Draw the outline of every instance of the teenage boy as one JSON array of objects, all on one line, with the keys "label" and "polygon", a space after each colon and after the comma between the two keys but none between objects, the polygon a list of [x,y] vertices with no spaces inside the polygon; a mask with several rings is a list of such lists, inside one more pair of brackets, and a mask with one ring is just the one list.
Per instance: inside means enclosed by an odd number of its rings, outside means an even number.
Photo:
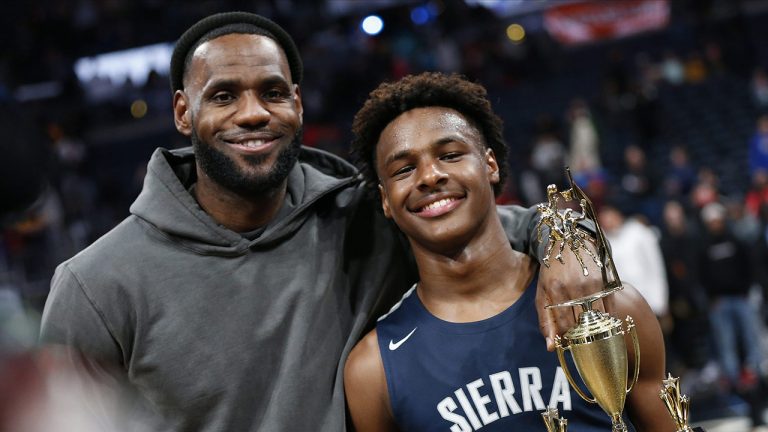
[{"label": "teenage boy", "polygon": [[[571,389],[555,355],[548,352],[539,332],[534,304],[536,263],[510,247],[496,211],[495,196],[503,184],[507,149],[501,134],[501,120],[493,113],[484,88],[456,76],[426,73],[378,86],[353,120],[354,150],[370,184],[378,184],[384,216],[393,220],[407,237],[417,263],[420,280],[388,314],[379,319],[376,329],[367,334],[351,353],[345,367],[345,388],[352,421],[357,431],[403,431],[544,430],[541,412],[548,406],[556,406],[575,431],[610,431],[609,417],[595,404],[588,404]],[[652,311],[635,289],[628,287],[609,299],[620,316],[631,314],[636,320],[642,355],[639,380],[629,397],[627,414],[630,431],[674,431],[674,426],[658,395],[664,372],[664,349],[661,333]]]}]

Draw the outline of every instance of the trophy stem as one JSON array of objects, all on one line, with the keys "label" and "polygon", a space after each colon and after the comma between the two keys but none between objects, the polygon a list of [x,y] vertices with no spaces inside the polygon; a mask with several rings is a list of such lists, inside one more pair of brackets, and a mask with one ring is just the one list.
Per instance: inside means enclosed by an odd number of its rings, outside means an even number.
[{"label": "trophy stem", "polygon": [[621,414],[614,414],[611,419],[612,421],[612,432],[627,432],[628,430],[625,423],[623,421],[621,417]]}]

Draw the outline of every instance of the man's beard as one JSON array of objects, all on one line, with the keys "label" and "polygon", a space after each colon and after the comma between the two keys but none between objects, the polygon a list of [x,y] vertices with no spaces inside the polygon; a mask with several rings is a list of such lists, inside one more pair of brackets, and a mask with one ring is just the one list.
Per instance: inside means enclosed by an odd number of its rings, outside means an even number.
[{"label": "man's beard", "polygon": [[[196,159],[203,172],[219,185],[238,194],[246,196],[264,195],[281,187],[298,159],[301,145],[302,129],[298,130],[291,143],[280,151],[274,164],[266,173],[255,174],[246,172],[238,167],[235,161],[209,143],[203,142],[193,128],[191,138]],[[257,167],[265,163],[269,155],[249,155],[242,158],[251,166]]]}]

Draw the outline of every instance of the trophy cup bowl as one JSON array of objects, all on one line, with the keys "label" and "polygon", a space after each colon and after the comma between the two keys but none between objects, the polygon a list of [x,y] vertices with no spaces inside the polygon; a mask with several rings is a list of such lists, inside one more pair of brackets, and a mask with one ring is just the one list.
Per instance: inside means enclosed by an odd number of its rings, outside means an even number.
[{"label": "trophy cup bowl", "polygon": [[[570,384],[581,397],[591,403],[597,403],[611,418],[613,432],[628,431],[623,421],[622,414],[627,394],[637,381],[639,373],[639,342],[632,317],[628,317],[623,321],[604,313],[592,309],[593,302],[615,292],[619,287],[549,307],[582,306],[583,310],[579,317],[579,323],[555,341],[557,354],[562,368]],[[631,381],[628,378],[628,354],[624,335],[631,333],[635,355],[633,375]],[[570,351],[578,373],[592,398],[575,381],[566,361],[565,351]]]}]

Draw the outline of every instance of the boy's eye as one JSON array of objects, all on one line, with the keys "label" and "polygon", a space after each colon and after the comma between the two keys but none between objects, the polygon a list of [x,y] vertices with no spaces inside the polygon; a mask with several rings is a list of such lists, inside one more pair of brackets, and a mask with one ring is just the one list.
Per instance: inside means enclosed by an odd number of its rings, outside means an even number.
[{"label": "boy's eye", "polygon": [[406,165],[395,171],[393,175],[396,176],[402,175],[407,173],[413,170],[413,166],[409,165]]}]

